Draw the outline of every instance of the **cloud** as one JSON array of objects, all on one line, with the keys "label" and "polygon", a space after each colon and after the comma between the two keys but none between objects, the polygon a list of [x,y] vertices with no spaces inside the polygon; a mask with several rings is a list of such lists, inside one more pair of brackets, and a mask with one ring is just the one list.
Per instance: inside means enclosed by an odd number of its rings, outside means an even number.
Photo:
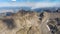
[{"label": "cloud", "polygon": [[13,6],[11,7],[18,6],[31,6],[35,4],[31,3],[17,3],[13,2],[11,3],[0,3],[0,7],[6,7]]},{"label": "cloud", "polygon": [[11,6],[12,7],[17,6],[22,7],[20,6],[25,6],[32,7],[32,9],[40,7],[40,8],[47,7],[56,7],[60,6],[60,3],[58,2],[51,2],[53,3],[49,2],[43,2],[31,3],[31,2],[19,3],[13,2],[15,3],[0,3],[0,7],[7,7]]},{"label": "cloud", "polygon": [[40,3],[39,1],[38,3],[34,3],[36,4],[32,7],[32,9],[37,8],[41,7],[39,8],[50,7],[59,7],[60,5],[60,3],[56,3],[46,2],[41,3],[43,2]]}]

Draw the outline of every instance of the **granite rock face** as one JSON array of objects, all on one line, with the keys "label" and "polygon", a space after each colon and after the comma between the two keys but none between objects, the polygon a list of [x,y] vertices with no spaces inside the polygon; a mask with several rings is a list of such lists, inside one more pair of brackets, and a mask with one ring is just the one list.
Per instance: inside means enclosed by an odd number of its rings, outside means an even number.
[{"label": "granite rock face", "polygon": [[5,16],[5,18],[4,19],[0,19],[0,34],[53,34],[51,33],[56,34],[60,34],[60,18],[59,20],[60,16],[59,17],[60,13],[50,13],[46,12],[42,13],[33,12],[30,12],[26,11],[28,12],[22,11],[20,11],[16,13],[11,15],[12,16]]},{"label": "granite rock face", "polygon": [[38,25],[40,25],[40,21],[38,15],[38,13],[34,12],[19,12],[10,16],[6,16],[5,19],[1,19],[0,22],[0,34],[41,34],[40,30],[40,26]]}]

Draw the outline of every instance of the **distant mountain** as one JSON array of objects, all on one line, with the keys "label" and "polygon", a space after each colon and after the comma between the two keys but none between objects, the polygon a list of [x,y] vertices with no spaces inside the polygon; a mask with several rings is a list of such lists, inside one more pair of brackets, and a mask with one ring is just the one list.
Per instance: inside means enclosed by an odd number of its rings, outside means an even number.
[{"label": "distant mountain", "polygon": [[[50,11],[50,12],[53,12],[56,11],[58,8],[60,9],[60,7],[44,7],[44,8],[35,8],[35,9],[31,9],[32,7],[26,7],[26,6],[22,6],[22,7],[0,7],[0,10],[13,10],[14,12],[17,12],[19,10],[23,9],[23,10],[32,10],[37,12],[44,12],[44,11],[48,11],[49,12]],[[48,11],[48,10],[50,10]],[[1,11],[0,12],[1,12]]]},{"label": "distant mountain", "polygon": [[41,12],[43,9],[41,8],[37,8],[33,9],[33,11]]},{"label": "distant mountain", "polygon": [[8,10],[13,9],[14,10],[19,9],[30,10],[32,8],[30,7],[0,7],[0,10],[4,9]]},{"label": "distant mountain", "polygon": [[1,9],[0,13],[2,10],[13,10],[15,12],[22,9],[25,10],[31,10],[31,7],[0,7],[0,11]]},{"label": "distant mountain", "polygon": [[37,8],[33,9],[33,11],[42,12],[46,11],[49,12],[54,12],[59,9],[60,9],[60,7],[47,7],[45,8]]}]

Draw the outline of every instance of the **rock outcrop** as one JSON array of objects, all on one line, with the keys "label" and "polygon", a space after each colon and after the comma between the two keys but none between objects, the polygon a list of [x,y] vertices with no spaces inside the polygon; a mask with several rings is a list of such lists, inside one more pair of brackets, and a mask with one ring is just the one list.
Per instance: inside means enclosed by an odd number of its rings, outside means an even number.
[{"label": "rock outcrop", "polygon": [[4,19],[0,20],[0,34],[41,34],[40,30],[40,26],[38,25],[40,25],[40,21],[38,15],[38,13],[34,12],[21,12],[21,11],[17,13],[10,16],[6,16]]},{"label": "rock outcrop", "polygon": [[60,23],[60,18],[59,20],[60,16],[60,13],[50,13],[48,12],[40,13],[29,11],[31,12],[27,11],[20,11],[16,13],[11,15],[12,16],[6,16],[2,19],[0,19],[0,34],[53,34],[51,33],[55,34],[59,34],[60,30],[60,25],[59,27]]}]

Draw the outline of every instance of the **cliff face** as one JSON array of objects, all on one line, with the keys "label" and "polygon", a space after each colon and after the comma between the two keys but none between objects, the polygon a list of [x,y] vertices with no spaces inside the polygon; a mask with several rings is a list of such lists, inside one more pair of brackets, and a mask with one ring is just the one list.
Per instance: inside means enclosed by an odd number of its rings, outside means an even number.
[{"label": "cliff face", "polygon": [[44,17],[43,16],[42,21],[40,25],[41,27],[40,28],[42,32],[42,34],[45,34],[43,33],[48,34],[53,34],[51,33],[55,34],[59,34],[60,30],[60,13],[53,13],[45,12],[43,13]]},{"label": "cliff face", "polygon": [[5,19],[0,20],[0,34],[41,34],[39,24],[40,26],[40,21],[38,15],[38,13],[34,12],[19,12],[15,14],[7,17],[5,17]]},{"label": "cliff face", "polygon": [[[0,34],[52,34],[52,32],[50,31],[54,30],[55,32],[55,33],[59,33],[60,31],[60,26],[57,25],[57,24],[59,21],[58,17],[59,19],[60,17],[59,15],[60,13],[51,13],[45,12],[40,14],[36,12],[29,12],[21,11],[19,12],[18,12],[14,14],[13,14],[10,16],[5,16],[5,18],[4,19],[0,19]],[[52,28],[53,26],[52,30],[50,29],[52,25]],[[55,28],[58,30],[55,31],[54,27]],[[58,15],[57,16],[57,17],[54,16]],[[56,28],[56,26],[57,26],[57,27]],[[48,29],[48,27],[49,27],[49,28]]]}]

